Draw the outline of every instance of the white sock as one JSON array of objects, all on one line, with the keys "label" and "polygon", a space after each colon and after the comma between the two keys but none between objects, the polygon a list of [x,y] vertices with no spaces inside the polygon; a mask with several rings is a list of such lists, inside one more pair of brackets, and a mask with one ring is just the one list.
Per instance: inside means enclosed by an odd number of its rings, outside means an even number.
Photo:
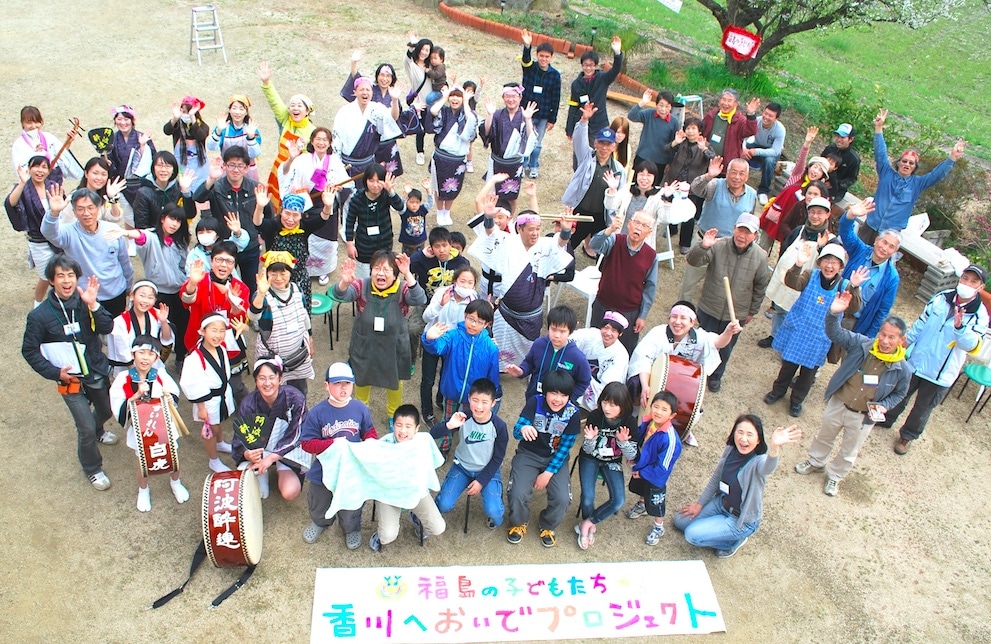
[{"label": "white sock", "polygon": [[170,479],[170,486],[175,497],[178,503],[185,503],[189,498],[189,493],[182,483],[180,479]]},{"label": "white sock", "polygon": [[269,478],[268,472],[263,474],[259,473],[257,475],[257,479],[259,486],[260,491],[260,495],[262,499],[267,499],[270,493]]},{"label": "white sock", "polygon": [[151,503],[150,490],[147,486],[143,488],[139,487],[139,488],[136,506],[139,511],[144,512],[149,512],[151,509]]},{"label": "white sock", "polygon": [[209,459],[209,468],[214,472],[220,473],[230,471],[232,469],[222,462],[221,462],[219,458]]},{"label": "white sock", "polygon": [[218,441],[216,446],[218,452],[228,454],[232,453],[232,448],[231,444],[225,441],[222,440]]}]

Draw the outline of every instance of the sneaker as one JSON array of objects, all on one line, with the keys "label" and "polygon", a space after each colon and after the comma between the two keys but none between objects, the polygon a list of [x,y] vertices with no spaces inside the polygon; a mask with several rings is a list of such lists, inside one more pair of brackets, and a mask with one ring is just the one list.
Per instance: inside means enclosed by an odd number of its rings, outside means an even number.
[{"label": "sneaker", "polygon": [[535,168],[531,168],[529,174],[529,178],[533,179],[537,179],[539,176],[538,168],[534,167]]},{"label": "sneaker", "polygon": [[[773,319],[774,314],[772,310],[766,310],[764,313],[764,317],[768,319]],[[771,269],[773,273],[773,267],[769,266],[769,269]]]},{"label": "sneaker", "polygon": [[466,163],[466,172],[469,173],[474,173],[473,161],[469,160]]},{"label": "sneaker", "polygon": [[823,492],[827,495],[833,497],[837,496],[838,490],[839,481],[831,478],[827,479],[824,485]]},{"label": "sneaker", "polygon": [[761,348],[771,348],[773,344],[774,336],[770,335],[757,341],[757,346]]},{"label": "sneaker", "polygon": [[768,195],[764,193],[759,193],[758,198],[759,204],[763,206],[767,204],[768,200]]},{"label": "sneaker", "polygon": [[527,525],[523,523],[522,525],[509,527],[507,541],[512,544],[518,544],[522,541],[523,537],[526,533]]},{"label": "sneaker", "polygon": [[717,550],[715,555],[719,558],[729,558],[736,554],[736,553],[749,539],[749,537],[746,537],[734,547],[730,549],[726,550]]},{"label": "sneaker", "polygon": [[763,402],[768,405],[772,405],[782,398],[783,394],[772,391],[765,395]]},{"label": "sneaker", "polygon": [[314,544],[319,537],[326,528],[311,522],[311,523],[304,531],[302,536],[305,543]]},{"label": "sneaker", "polygon": [[894,452],[899,455],[906,455],[910,448],[911,442],[912,441],[901,438],[899,438],[894,445]]},{"label": "sneaker", "polygon": [[346,534],[346,545],[349,550],[354,550],[359,548],[362,542],[361,531],[354,531]]},{"label": "sneaker", "polygon": [[428,427],[432,427],[437,424],[437,418],[432,414],[428,414],[423,418]]},{"label": "sneaker", "polygon": [[646,511],[645,506],[643,500],[636,502],[634,506],[628,511],[626,515],[628,519],[635,519],[640,517],[646,515]]},{"label": "sneaker", "polygon": [[111,481],[102,470],[89,476],[89,480],[91,483],[97,490],[104,491],[111,487]]},{"label": "sneaker", "polygon": [[547,529],[543,529],[540,533],[540,539],[543,546],[547,548],[554,547],[556,546],[556,541],[554,531]]},{"label": "sneaker", "polygon": [[382,546],[377,532],[374,532],[369,541],[369,545],[370,549],[376,552],[381,552]]},{"label": "sneaker", "polygon": [[686,255],[690,252],[690,247],[682,246],[680,248],[680,254],[682,255]]},{"label": "sneaker", "polygon": [[693,433],[689,430],[684,439],[683,442],[685,444],[692,447],[698,447],[699,444]]},{"label": "sneaker", "polygon": [[321,286],[325,286],[329,284],[330,282],[330,276],[328,275],[321,275],[318,279],[318,284]]},{"label": "sneaker", "polygon": [[497,526],[495,520],[490,517],[486,517],[486,526],[490,529],[495,529]]},{"label": "sneaker", "polygon": [[118,439],[117,435],[110,431],[105,430],[97,439],[99,443],[109,445],[113,445],[118,443]]},{"label": "sneaker", "polygon": [[425,163],[425,156],[423,152],[418,152],[416,156],[416,164],[419,165],[424,165]]},{"label": "sneaker", "polygon": [[789,415],[796,418],[800,417],[802,413],[803,409],[803,405],[800,403],[794,403],[794,402],[790,404],[789,411]]},{"label": "sneaker", "polygon": [[803,462],[796,464],[794,469],[798,474],[805,475],[814,472],[820,472],[824,470],[824,466],[817,466],[813,464],[808,460],[803,461]]},{"label": "sneaker", "polygon": [[658,544],[660,539],[664,533],[664,526],[654,523],[653,527],[646,537],[645,540],[646,545],[653,546]]},{"label": "sneaker", "polygon": [[718,393],[721,388],[721,379],[714,379],[710,378],[707,383],[707,387],[710,392],[714,393]]}]

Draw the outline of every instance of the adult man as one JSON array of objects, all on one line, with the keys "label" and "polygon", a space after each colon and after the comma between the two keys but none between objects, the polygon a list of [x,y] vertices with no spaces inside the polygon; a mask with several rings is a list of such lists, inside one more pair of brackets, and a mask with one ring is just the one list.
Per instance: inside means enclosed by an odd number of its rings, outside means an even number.
[{"label": "adult man", "polygon": [[592,249],[605,256],[599,266],[601,274],[597,295],[592,304],[592,325],[598,325],[604,318],[606,311],[618,311],[628,319],[635,319],[634,323],[625,329],[620,339],[628,352],[632,352],[646,323],[646,319],[655,297],[657,284],[657,270],[656,251],[645,242],[652,231],[653,217],[647,212],[642,210],[635,212],[630,222],[628,234],[618,233],[624,218],[621,214],[614,216],[610,227],[594,235],[591,242]]},{"label": "adult man", "polygon": [[576,135],[572,139],[573,151],[579,163],[562,197],[562,203],[576,214],[593,216],[594,222],[579,222],[570,241],[571,248],[576,249],[579,243],[583,243],[583,250],[588,258],[597,258],[592,253],[587,238],[606,227],[604,199],[608,185],[606,179],[608,173],[622,176],[623,168],[613,156],[616,148],[616,133],[607,126],[594,134],[594,147],[589,145],[585,131],[599,108],[593,103],[589,102],[583,105],[581,118],[575,126]]},{"label": "adult man", "polygon": [[760,105],[759,99],[755,98],[746,104],[746,115],[739,113],[739,93],[735,90],[728,88],[722,91],[717,106],[708,112],[703,119],[703,135],[716,155],[729,159],[741,158],[744,139],[756,135],[757,129],[756,112]]},{"label": "adult man", "polygon": [[[823,490],[829,496],[837,496],[839,483],[852,469],[860,449],[875,424],[867,413],[869,404],[877,405],[882,412],[894,407],[903,400],[908,389],[912,368],[905,358],[905,350],[902,345],[906,329],[904,321],[894,316],[887,318],[881,326],[875,338],[846,330],[840,326],[839,316],[848,306],[852,298],[852,293],[842,292],[835,297],[826,318],[825,329],[829,339],[846,351],[846,356],[828,383],[825,394],[826,402],[822,426],[810,446],[807,459],[795,466],[796,473],[804,474],[826,470],[827,478]],[[841,431],[843,435],[838,453],[827,465],[827,460]]]},{"label": "adult man", "polygon": [[922,313],[909,330],[905,341],[914,370],[905,398],[887,412],[885,422],[877,423],[879,427],[890,428],[905,409],[912,394],[918,392],[915,403],[907,419],[899,431],[899,436],[894,445],[894,451],[900,455],[906,454],[912,442],[920,437],[926,426],[932,411],[939,405],[954,383],[966,361],[967,354],[978,350],[983,338],[978,328],[986,329],[989,322],[988,312],[979,295],[988,277],[987,272],[983,267],[971,264],[961,275],[956,288],[936,294],[927,304]]},{"label": "adult man", "polygon": [[531,55],[532,36],[528,30],[523,30],[522,35],[523,48],[521,62],[522,68],[523,102],[527,104],[534,102],[538,106],[533,118],[533,126],[536,140],[532,152],[524,159],[523,168],[525,174],[528,170],[531,180],[539,177],[539,156],[542,149],[542,141],[546,133],[552,130],[555,126],[559,109],[561,90],[561,75],[551,64],[554,53],[553,45],[545,41],[536,47],[536,66]]},{"label": "adult man", "polygon": [[537,110],[537,102],[530,102],[521,110],[520,106],[524,89],[514,83],[509,83],[503,86],[502,96],[505,107],[496,110],[494,102],[490,99],[485,100],[487,115],[482,131],[482,140],[485,146],[491,149],[488,174],[506,173],[510,178],[496,185],[497,192],[509,202],[509,211],[514,211],[522,183],[524,159],[531,154],[536,143],[536,138],[532,119]]},{"label": "adult man", "polygon": [[85,474],[96,489],[103,491],[112,485],[103,471],[99,443],[112,444],[117,443],[117,437],[102,427],[112,416],[109,394],[110,363],[102,351],[101,334],[109,334],[113,327],[113,315],[98,302],[99,278],[90,274],[85,289],[77,284],[83,269],[78,262],[62,253],[53,257],[46,268],[46,275],[52,287],[45,300],[28,314],[21,351],[28,364],[42,377],[55,381],[76,426],[78,459]]},{"label": "adult man", "polygon": [[665,91],[658,92],[655,109],[650,110],[645,107],[651,97],[651,91],[647,90],[638,104],[629,110],[628,119],[632,122],[639,122],[643,125],[633,165],[637,166],[641,160],[649,160],[657,166],[657,176],[662,177],[673,156],[673,151],[670,146],[681,127],[680,123],[671,117],[671,111],[676,99],[671,92]]},{"label": "adult man", "polygon": [[[743,312],[745,316],[740,321],[742,326],[747,325],[760,310],[771,275],[766,251],[755,243],[759,228],[759,218],[746,212],[738,217],[732,237],[717,239],[717,229],[710,229],[705,232],[701,244],[692,248],[686,258],[690,265],[707,268],[698,309],[698,321],[702,328],[713,333],[722,333]],[[720,390],[722,377],[738,336],[734,335],[728,344],[719,351],[722,362],[713,372],[707,382],[708,391],[716,392]],[[734,310],[730,310],[731,302],[727,302],[724,279],[729,276]]]},{"label": "adult man", "polygon": [[[255,196],[266,189],[257,181],[246,176],[250,161],[248,151],[242,146],[232,146],[223,152],[222,162],[218,159],[213,160],[208,178],[195,194],[194,200],[198,202],[209,202],[211,212],[221,225],[219,239],[226,239],[231,235],[224,218],[229,213],[237,213],[242,229],[248,233],[249,239],[248,246],[235,256],[242,280],[252,294],[256,291],[256,278],[259,268],[259,233],[254,223],[255,214],[259,212],[266,218],[274,217],[274,211],[266,196],[260,200]],[[189,328],[198,329],[198,321],[196,326]]]},{"label": "adult man", "polygon": [[757,130],[754,136],[745,140],[742,152],[742,157],[749,162],[750,167],[761,171],[761,179],[757,189],[759,202],[763,206],[768,202],[768,195],[774,175],[776,165],[781,155],[786,132],[785,127],[779,120],[782,109],[781,105],[771,101],[764,109],[761,118],[757,122]]},{"label": "adult man", "polygon": [[828,158],[830,154],[835,154],[841,159],[841,163],[830,175],[830,200],[837,212],[842,212],[859,200],[847,191],[858,179],[861,160],[859,156],[851,146],[855,137],[855,127],[848,123],[842,123],[834,132],[833,144],[826,146],[820,156]]},{"label": "adult man", "polygon": [[[612,65],[608,71],[598,71],[599,57],[595,51],[586,51],[580,59],[582,73],[571,83],[568,114],[566,126],[566,136],[572,141],[575,135],[574,131],[582,115],[585,105],[589,103],[601,106],[601,110],[595,114],[589,125],[588,136],[608,127],[610,123],[606,109],[606,103],[608,87],[618,76],[622,68],[623,56],[621,49],[621,39],[614,35],[611,45],[614,55]],[[587,138],[589,144],[593,143],[593,138]],[[576,169],[579,161],[574,159]]]},{"label": "adult man", "polygon": [[877,333],[883,320],[888,316],[895,299],[900,282],[900,277],[895,263],[890,260],[901,244],[901,235],[895,230],[883,230],[874,241],[872,246],[863,242],[853,231],[854,220],[873,211],[874,202],[870,199],[853,204],[841,219],[839,226],[839,236],[850,258],[843,274],[844,279],[849,279],[851,274],[863,265],[869,272],[868,280],[861,285],[862,307],[854,314],[845,316],[843,326],[863,335],[872,336]]},{"label": "adult man", "polygon": [[68,224],[60,223],[59,214],[67,205],[62,188],[55,186],[49,197],[50,210],[43,219],[39,230],[54,245],[82,266],[82,273],[76,273],[76,279],[96,277],[99,283],[98,301],[115,317],[126,309],[126,299],[133,277],[133,267],[128,256],[124,238],[115,235],[120,229],[118,225],[99,220],[99,214],[103,199],[92,190],[81,188],[72,193],[70,200],[76,221]]},{"label": "adult man", "polygon": [[[723,172],[723,157],[717,156],[710,160],[707,173],[696,177],[692,182],[692,192],[705,200],[698,221],[698,232],[692,240],[691,248],[698,246],[702,238],[702,231],[716,229],[719,237],[727,237],[733,234],[735,223],[742,214],[753,213],[757,202],[757,192],[746,183],[749,176],[749,165],[745,160],[738,158],[731,160],[728,165],[725,178],[717,178]],[[686,266],[678,298],[682,300],[696,301],[698,287],[705,275],[705,267],[696,268],[690,265]]]},{"label": "adult man", "polygon": [[627,348],[619,341],[620,335],[629,327],[629,320],[617,311],[606,311],[598,328],[592,327],[577,330],[569,336],[586,357],[591,371],[591,380],[583,395],[576,402],[589,413],[597,408],[599,396],[606,385],[612,382],[625,382],[629,362],[629,354]]},{"label": "adult man", "polygon": [[888,161],[886,144],[883,129],[888,113],[888,109],[881,109],[874,121],[874,153],[878,182],[874,197],[876,208],[867,218],[866,224],[861,225],[858,234],[865,243],[872,244],[879,230],[892,229],[899,231],[905,229],[915,204],[923,191],[941,181],[947,176],[964,152],[966,142],[962,139],[957,141],[947,158],[928,173],[920,176],[916,175],[920,154],[914,149],[905,150],[893,166]]}]

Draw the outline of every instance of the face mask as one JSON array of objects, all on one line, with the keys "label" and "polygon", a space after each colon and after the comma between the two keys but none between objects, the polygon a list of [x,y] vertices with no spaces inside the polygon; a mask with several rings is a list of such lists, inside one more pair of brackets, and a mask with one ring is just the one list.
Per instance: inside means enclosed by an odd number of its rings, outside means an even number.
[{"label": "face mask", "polygon": [[352,400],[352,396],[348,396],[347,398],[341,399],[336,398],[334,395],[328,392],[328,398],[338,404],[343,406],[347,404]]},{"label": "face mask", "polygon": [[183,123],[187,124],[191,124],[193,121],[193,119],[191,115],[187,113],[184,113],[180,115],[180,119]]},{"label": "face mask", "polygon": [[969,285],[961,284],[956,285],[956,292],[959,297],[964,300],[968,300],[974,297],[977,293],[977,289]]},{"label": "face mask", "polygon": [[203,232],[201,233],[197,233],[197,239],[200,244],[204,246],[212,246],[217,240],[217,234],[213,232]]},{"label": "face mask", "polygon": [[474,293],[474,289],[455,285],[454,287],[454,291],[457,296],[463,298],[469,297],[470,295]]}]

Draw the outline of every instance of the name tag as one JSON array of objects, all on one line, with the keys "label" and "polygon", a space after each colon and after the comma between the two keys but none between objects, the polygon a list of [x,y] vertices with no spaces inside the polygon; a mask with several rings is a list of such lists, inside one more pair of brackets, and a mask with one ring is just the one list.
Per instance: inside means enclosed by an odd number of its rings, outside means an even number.
[{"label": "name tag", "polygon": [[536,385],[536,389],[537,393],[542,393],[542,382],[538,381]]},{"label": "name tag", "polygon": [[383,332],[385,327],[385,321],[383,317],[375,317],[373,321],[373,330],[377,332]]},{"label": "name tag", "polygon": [[614,456],[615,452],[612,448],[608,447],[604,447],[599,450],[599,455],[605,458],[609,458]]},{"label": "name tag", "polygon": [[873,386],[877,386],[879,382],[879,378],[877,375],[865,374],[863,378],[863,381],[865,385]]},{"label": "name tag", "polygon": [[711,142],[716,143],[722,142],[721,141],[721,136],[717,134],[712,134],[710,137]]},{"label": "name tag", "polygon": [[533,93],[536,94],[542,94],[542,86],[534,86],[533,89]]},{"label": "name tag", "polygon": [[720,481],[719,486],[720,492],[724,494],[725,495],[729,495],[730,491],[729,485],[724,482]]},{"label": "name tag", "polygon": [[587,103],[589,100],[589,96],[587,95],[581,95],[579,101],[581,103]]},{"label": "name tag", "polygon": [[300,327],[297,320],[293,320],[287,321],[285,329],[287,333],[295,333],[299,331]]},{"label": "name tag", "polygon": [[65,335],[71,335],[76,334],[80,332],[80,322],[71,322],[63,325],[63,331]]},{"label": "name tag", "polygon": [[367,227],[366,231],[369,236],[376,236],[380,234],[380,227],[378,226],[369,226],[371,227]]}]

